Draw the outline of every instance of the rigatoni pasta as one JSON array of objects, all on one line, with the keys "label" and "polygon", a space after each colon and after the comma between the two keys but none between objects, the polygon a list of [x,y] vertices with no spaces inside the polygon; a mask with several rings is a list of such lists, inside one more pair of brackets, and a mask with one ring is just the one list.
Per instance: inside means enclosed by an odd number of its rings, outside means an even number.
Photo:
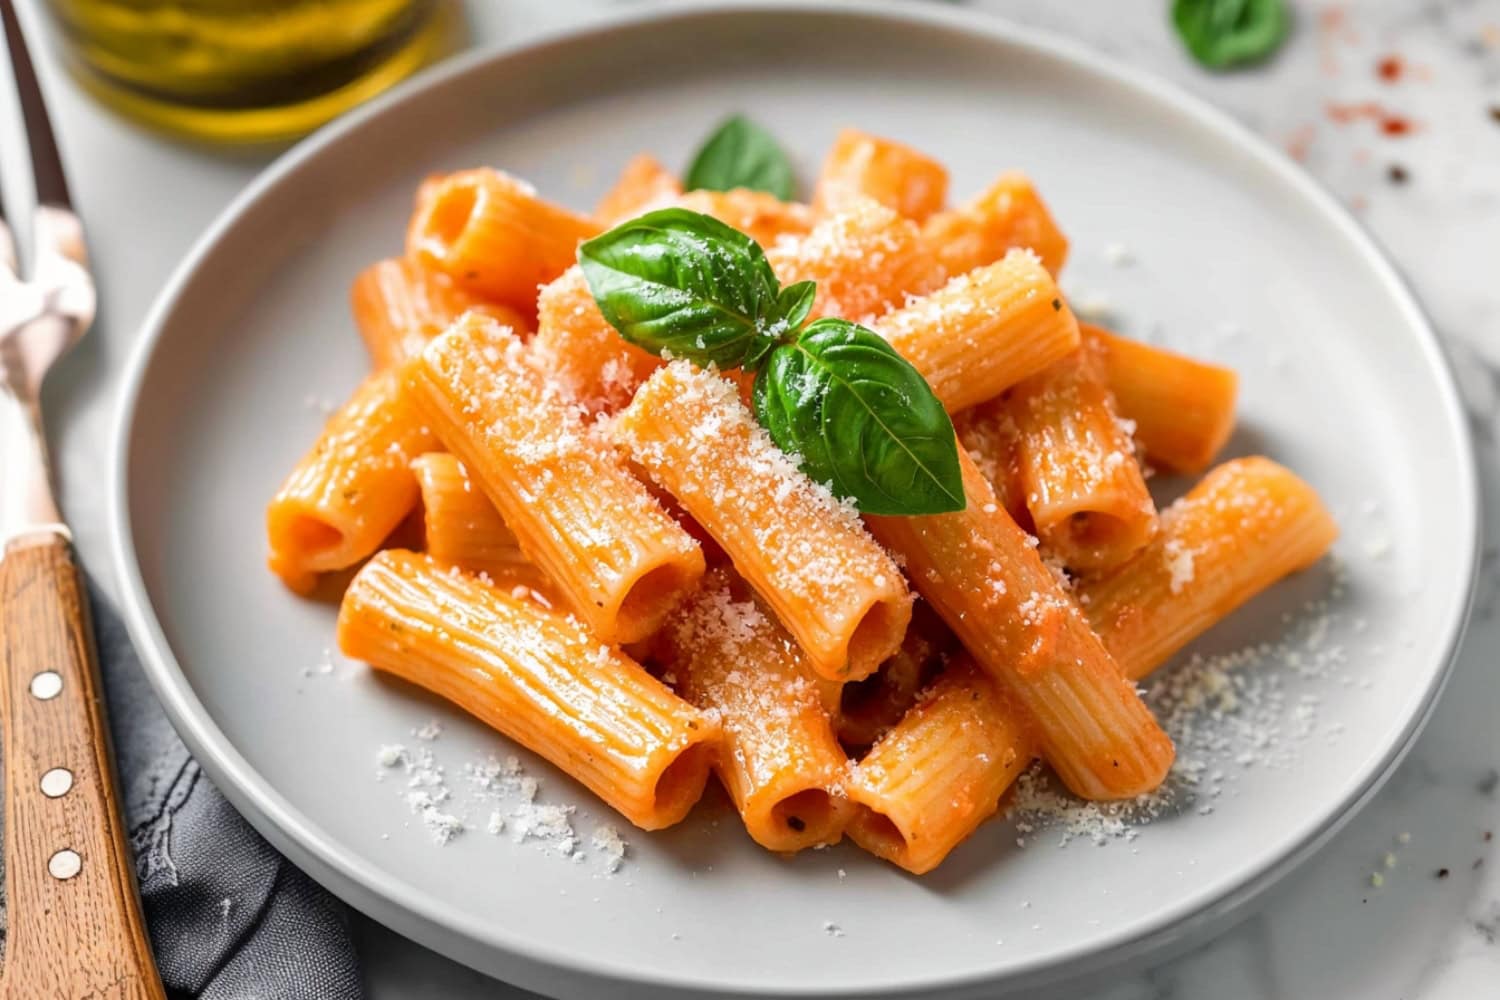
[{"label": "rigatoni pasta", "polygon": [[1010,412],[1007,399],[1002,396],[970,409],[955,417],[954,424],[959,443],[991,486],[999,504],[1019,526],[1031,534],[1036,533],[1026,503],[1026,490],[1021,476],[1019,431]]},{"label": "rigatoni pasta", "polygon": [[557,277],[572,263],[578,242],[598,233],[601,227],[591,219],[540,199],[531,186],[497,170],[481,168],[453,173],[436,181],[420,200],[409,230],[408,253],[447,274],[454,282],[476,294],[512,305],[532,305],[535,300],[537,287]]},{"label": "rigatoni pasta", "polygon": [[942,665],[943,658],[957,647],[957,641],[951,631],[924,601],[913,604],[913,614],[900,647],[875,673],[861,681],[842,684],[835,721],[839,741],[856,752],[870,747],[888,730],[898,724]]},{"label": "rigatoni pasta", "polygon": [[405,394],[400,370],[386,370],[368,377],[347,403],[333,414],[312,449],[299,462],[268,505],[266,519],[271,569],[295,592],[308,593],[320,574],[349,567],[369,556],[413,509],[419,490],[409,465],[414,458],[437,447],[437,440]]},{"label": "rigatoni pasta", "polygon": [[1127,427],[1119,418],[1093,346],[1087,345],[1016,386],[1004,404],[1016,430],[1017,459],[1026,505],[1037,534],[1046,549],[1070,568],[1085,573],[1099,573],[1124,563],[1149,542],[1156,532],[1156,513]]},{"label": "rigatoni pasta", "polygon": [[350,297],[354,319],[376,368],[392,367],[414,355],[466,311],[477,310],[520,333],[529,333],[531,321],[517,309],[487,301],[458,287],[446,275],[414,259],[405,257],[379,261],[362,271],[351,286]]},{"label": "rigatoni pasta", "polygon": [[649,154],[633,158],[589,214],[548,201],[520,179],[488,167],[430,176],[419,187],[403,251],[360,272],[349,298],[374,369],[266,507],[272,569],[300,593],[345,586],[337,633],[344,653],[434,692],[564,769],[639,827],[653,830],[682,820],[715,773],[753,840],[785,854],[842,838],[915,874],[932,870],[1004,803],[1006,789],[1038,757],[1085,799],[1125,799],[1157,789],[1174,761],[1174,747],[1133,685],[1226,614],[1327,551],[1338,529],[1311,486],[1266,457],[1225,462],[1158,514],[1145,485],[1150,470],[1201,471],[1234,429],[1235,373],[1076,321],[1056,280],[1069,244],[1029,177],[1013,172],[950,208],[945,164],[898,141],[851,129],[840,133],[806,202],[797,200],[792,168],[763,129],[733,117],[687,171],[687,185]]},{"label": "rigatoni pasta", "polygon": [[701,795],[720,734],[717,721],[683,701],[622,652],[601,643],[573,619],[512,596],[415,553],[390,550],[363,567],[345,595],[339,614],[338,640],[341,651],[438,694],[566,770],[641,829],[658,829],[679,822]]},{"label": "rigatoni pasta", "polygon": [[1207,467],[1229,438],[1234,428],[1238,376],[1230,369],[1125,338],[1094,325],[1081,324],[1083,338],[1094,347],[1120,416],[1132,422],[1134,437],[1152,462],[1171,471],[1195,472]]},{"label": "rigatoni pasta", "polygon": [[631,159],[623,169],[615,184],[596,204],[593,214],[595,218],[608,225],[612,225],[640,214],[649,208],[669,202],[682,194],[682,186],[677,177],[652,156],[642,153]]},{"label": "rigatoni pasta", "polygon": [[813,226],[813,215],[807,205],[794,202],[784,202],[767,193],[743,188],[724,191],[695,190],[675,199],[674,204],[715,218],[746,234],[766,248],[784,239],[800,237],[808,233]]},{"label": "rigatoni pasta", "polygon": [[538,332],[528,345],[539,367],[561,383],[589,412],[613,412],[629,402],[638,386],[662,363],[659,358],[624,340],[602,316],[578,267],[573,266],[541,289],[537,300]]},{"label": "rigatoni pasta", "polygon": [[921,373],[947,409],[956,413],[989,399],[1074,352],[1080,343],[1079,326],[1052,278],[1030,251],[1011,251],[1000,261],[957,276],[937,291],[914,299],[875,322],[872,326]]},{"label": "rigatoni pasta", "polygon": [[835,315],[860,321],[878,317],[905,301],[906,297],[926,294],[940,287],[947,276],[916,224],[869,198],[859,198],[838,212],[818,221],[804,237],[781,241],[767,251],[774,270],[784,283],[815,281],[818,287],[813,315]]},{"label": "rigatoni pasta", "polygon": [[572,609],[607,643],[631,642],[648,637],[704,573],[704,560],[699,546],[660,506],[606,446],[598,442],[567,395],[531,364],[519,339],[508,330],[472,313],[427,348],[405,371],[410,396],[445,447],[461,459],[517,537],[524,552],[545,571],[569,600]]},{"label": "rigatoni pasta", "polygon": [[910,617],[910,598],[899,568],[865,531],[857,515],[800,472],[757,424],[729,382],[683,361],[674,361],[647,380],[615,426],[628,453],[718,542],[738,570],[797,639],[816,673],[833,680],[858,680],[870,674],[899,647]]},{"label": "rigatoni pasta", "polygon": [[840,132],[825,159],[817,179],[813,203],[814,211],[822,215],[833,214],[848,208],[861,199],[871,199],[920,224],[945,206],[949,175],[943,164],[903,144],[854,129],[845,129]]},{"label": "rigatoni pasta", "polygon": [[849,834],[862,848],[915,874],[924,874],[938,865],[954,848],[997,810],[1003,792],[1033,760],[1036,745],[1023,712],[984,671],[965,656],[952,664],[895,727],[853,768],[847,795],[859,807],[849,822]]},{"label": "rigatoni pasta", "polygon": [[847,758],[834,733],[830,707],[837,689],[818,679],[802,649],[735,574],[726,567],[709,572],[699,589],[673,614],[658,636],[657,652],[676,689],[693,704],[716,714],[724,734],[713,765],[754,840],[769,850],[787,853],[840,840],[852,809],[846,793]]},{"label": "rigatoni pasta", "polygon": [[1031,181],[1023,173],[1007,172],[999,177],[989,188],[959,207],[933,215],[923,225],[923,235],[946,270],[954,274],[963,273],[999,259],[1012,249],[1023,248],[1032,250],[1050,273],[1058,274],[1067,258],[1068,243]]},{"label": "rigatoni pasta", "polygon": [[548,577],[522,553],[517,539],[477,483],[472,480],[461,462],[450,453],[434,452],[419,456],[411,464],[419,486],[425,552],[435,559],[482,575],[509,588],[524,587],[546,603],[560,602]]},{"label": "rigatoni pasta", "polygon": [[1187,494],[1162,513],[1160,533],[1151,545],[1113,575],[1085,582],[1078,590],[1079,603],[1128,678],[1139,679],[1236,608],[1284,576],[1313,564],[1326,553],[1338,534],[1337,525],[1313,489],[1287,469],[1261,456],[1229,461],[1213,470]]},{"label": "rigatoni pasta", "polygon": [[1135,797],[1160,785],[1174,757],[1173,746],[1038,554],[1030,539],[1011,520],[972,461],[960,452],[967,506],[963,512],[923,517],[866,517],[875,537],[900,556],[913,583],[976,659],[1030,714],[1052,767],[1074,793],[1093,800]]}]

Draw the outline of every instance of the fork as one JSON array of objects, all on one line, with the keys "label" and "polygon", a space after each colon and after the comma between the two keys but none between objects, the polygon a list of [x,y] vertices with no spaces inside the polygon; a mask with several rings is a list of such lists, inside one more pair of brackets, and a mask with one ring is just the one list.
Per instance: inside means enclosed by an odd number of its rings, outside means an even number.
[{"label": "fork", "polygon": [[39,401],[42,380],[55,361],[85,334],[95,315],[95,295],[79,220],[73,211],[53,134],[11,0],[0,0],[0,25],[7,41],[31,157],[36,197],[31,277],[20,279],[13,240],[0,204],[0,522],[0,709],[4,726],[4,848],[8,927],[0,999],[98,997],[125,1000],[164,1000],[146,933],[118,800],[88,604],[67,528],[51,492]]}]

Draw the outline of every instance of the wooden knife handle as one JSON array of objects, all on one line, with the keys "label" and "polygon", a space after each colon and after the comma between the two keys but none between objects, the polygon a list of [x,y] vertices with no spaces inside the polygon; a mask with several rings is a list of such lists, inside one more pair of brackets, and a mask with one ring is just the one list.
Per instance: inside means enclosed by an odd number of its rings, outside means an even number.
[{"label": "wooden knife handle", "polygon": [[7,882],[8,928],[0,995],[9,1000],[40,998],[118,998],[122,1000],[164,1000],[146,933],[116,788],[87,598],[67,539],[44,530],[12,541],[0,561],[0,705],[4,712],[5,875]]}]

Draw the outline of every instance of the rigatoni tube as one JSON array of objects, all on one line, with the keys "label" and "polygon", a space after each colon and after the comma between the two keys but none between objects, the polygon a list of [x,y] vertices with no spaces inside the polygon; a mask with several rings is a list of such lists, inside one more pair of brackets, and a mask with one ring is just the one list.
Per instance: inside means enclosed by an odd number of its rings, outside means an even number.
[{"label": "rigatoni tube", "polygon": [[578,266],[573,266],[541,289],[538,299],[538,332],[527,344],[542,369],[559,382],[591,413],[614,412],[629,402],[638,386],[662,364],[660,358],[624,340],[603,316]]},{"label": "rigatoni tube", "polygon": [[535,300],[538,286],[554,279],[573,263],[578,244],[602,231],[598,222],[541,199],[529,184],[492,168],[477,168],[449,174],[424,188],[408,232],[407,253],[443,271],[463,288],[503,303],[528,309]]},{"label": "rigatoni tube", "polygon": [[913,615],[899,649],[865,680],[842,685],[835,723],[840,742],[850,748],[864,749],[870,747],[888,730],[898,724],[941,665],[943,657],[957,646],[957,639],[926,602],[918,600],[913,606]]},{"label": "rigatoni tube", "polygon": [[1025,488],[1021,480],[1019,433],[1002,396],[956,415],[953,419],[959,443],[990,484],[1000,504],[1022,528],[1030,532],[1034,527],[1025,500]]},{"label": "rigatoni tube", "polygon": [[470,477],[461,462],[451,454],[440,452],[421,455],[411,463],[419,485],[426,552],[437,560],[489,577],[493,583],[510,588],[523,585],[549,603],[562,600],[550,580],[520,549],[518,541],[483,491]]},{"label": "rigatoni tube", "polygon": [[691,704],[718,714],[724,737],[714,767],[753,839],[769,850],[787,852],[839,841],[852,808],[843,792],[848,763],[832,729],[829,707],[837,688],[816,676],[796,642],[758,602],[744,582],[726,567],[709,572],[695,594],[670,618],[656,639],[656,653],[679,691]]},{"label": "rigatoni tube", "polygon": [[804,280],[816,281],[817,293],[813,309],[813,316],[838,316],[857,322],[869,322],[905,301],[907,295],[923,295],[942,285],[946,275],[914,223],[875,201],[861,197],[843,210],[819,221],[804,237],[785,239],[767,249],[767,257],[783,287]]},{"label": "rigatoni tube", "polygon": [[346,592],[339,614],[338,643],[344,653],[434,692],[562,768],[637,826],[654,830],[679,822],[701,795],[719,735],[717,722],[683,701],[622,652],[601,643],[572,618],[547,611],[415,553],[387,550],[363,567]]},{"label": "rigatoni tube", "polygon": [[869,198],[918,223],[944,207],[948,185],[948,172],[942,163],[904,144],[854,129],[843,129],[824,160],[816,182],[813,209],[821,215],[834,214],[862,198]]},{"label": "rigatoni tube", "polygon": [[410,394],[441,441],[457,457],[495,505],[527,556],[541,567],[565,595],[578,615],[605,641],[623,643],[643,639],[657,628],[669,610],[695,585],[705,569],[701,548],[662,508],[613,450],[598,440],[567,392],[531,363],[518,337],[494,323],[472,314],[432,343],[407,371]]},{"label": "rigatoni tube", "polygon": [[802,646],[813,668],[822,676],[840,681],[864,678],[899,647],[909,619],[911,599],[899,568],[861,525],[858,515],[801,472],[773,443],[741,401],[734,386],[716,374],[676,360],[650,377],[619,417],[614,431],[631,456],[718,542],[738,570]]},{"label": "rigatoni tube", "polygon": [[1263,456],[1232,460],[1215,468],[1185,496],[1161,513],[1161,532],[1149,547],[1113,575],[1083,582],[1076,593],[1084,611],[1128,678],[1139,679],[1246,601],[1286,575],[1319,560],[1337,537],[1338,527],[1314,490],[1289,470]]},{"label": "rigatoni tube", "polygon": [[314,587],[318,574],[349,567],[371,554],[413,508],[418,498],[418,486],[409,466],[412,459],[437,447],[437,441],[403,391],[400,372],[390,369],[370,376],[330,418],[312,449],[301,459],[266,508],[270,568],[292,589],[304,594]]},{"label": "rigatoni tube", "polygon": [[917,875],[930,871],[996,810],[1003,791],[1032,761],[1036,745],[1026,726],[1025,715],[970,658],[957,657],[895,728],[891,729],[853,769],[848,795],[859,806],[847,831],[861,847]]},{"label": "rigatoni tube", "polygon": [[447,275],[411,257],[381,260],[363,270],[351,285],[350,298],[355,323],[377,369],[393,366],[414,355],[465,312],[473,308],[522,333],[529,332],[531,324],[519,310],[483,299],[457,286]]},{"label": "rigatoni tube", "polygon": [[1038,554],[1031,539],[1005,513],[985,479],[963,450],[959,452],[967,505],[963,512],[919,517],[866,517],[876,537],[902,558],[912,581],[979,663],[1032,717],[1049,761],[1071,790],[1089,800],[1128,798],[1156,788],[1164,778],[1175,756],[1171,743]]},{"label": "rigatoni tube", "polygon": [[1119,336],[1096,326],[1081,324],[1084,339],[1095,346],[1120,415],[1134,423],[1134,436],[1152,462],[1175,471],[1194,472],[1205,468],[1225,444],[1234,428],[1238,378],[1234,371]]},{"label": "rigatoni tube", "polygon": [[1086,346],[1018,384],[1009,394],[1004,405],[1016,428],[1020,476],[1029,513],[1045,549],[1073,570],[1094,574],[1121,565],[1147,544],[1156,532],[1156,514],[1127,426],[1120,421],[1092,344]]},{"label": "rigatoni tube", "polygon": [[878,320],[873,327],[922,374],[946,409],[954,413],[993,398],[1011,386],[1074,352],[1079,344],[1079,327],[1051,276],[1032,252],[1020,250],[1008,253],[1002,260],[956,277],[939,290],[914,300]]},{"label": "rigatoni tube", "polygon": [[1007,172],[977,196],[955,209],[940,212],[927,219],[923,227],[923,237],[950,274],[959,274],[998,260],[1011,249],[1026,248],[1035,252],[1049,272],[1057,274],[1067,258],[1068,243],[1030,180],[1019,172]]},{"label": "rigatoni tube", "polygon": [[613,226],[667,203],[683,193],[679,178],[649,154],[641,153],[629,160],[615,183],[595,206],[593,216],[607,226]]}]

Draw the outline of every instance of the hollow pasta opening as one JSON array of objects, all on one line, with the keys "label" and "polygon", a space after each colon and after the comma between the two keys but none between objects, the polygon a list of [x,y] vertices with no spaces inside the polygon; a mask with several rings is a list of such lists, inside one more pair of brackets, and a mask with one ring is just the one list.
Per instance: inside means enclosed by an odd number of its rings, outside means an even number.
[{"label": "hollow pasta opening", "polygon": [[815,842],[822,842],[838,835],[838,813],[828,792],[822,789],[804,789],[779,801],[771,810],[772,819],[777,828],[798,839],[807,838]]},{"label": "hollow pasta opening", "polygon": [[285,526],[285,540],[289,549],[300,551],[309,555],[326,552],[336,548],[343,544],[344,538],[342,531],[320,518],[307,514],[298,514],[289,519]]},{"label": "hollow pasta opening", "polygon": [[871,606],[851,635],[847,649],[848,677],[858,679],[871,675],[895,649],[905,632],[906,619],[904,602],[882,601]]},{"label": "hollow pasta opening", "polygon": [[655,828],[668,826],[682,819],[702,795],[707,778],[711,755],[711,744],[699,743],[687,748],[662,772],[654,789],[654,815],[657,822]]},{"label": "hollow pasta opening", "polygon": [[477,185],[470,183],[449,183],[433,198],[421,228],[421,240],[429,251],[441,255],[458,242],[476,210],[480,194]]},{"label": "hollow pasta opening", "polygon": [[1116,544],[1128,541],[1131,535],[1137,530],[1132,523],[1113,515],[1094,511],[1082,511],[1072,514],[1066,521],[1066,534],[1069,545],[1088,551],[1095,551],[1108,548]]},{"label": "hollow pasta opening", "polygon": [[908,849],[907,841],[893,821],[883,814],[867,807],[861,807],[860,813],[853,826],[857,827],[858,833],[857,839],[861,846],[880,857],[892,860],[904,856]]},{"label": "hollow pasta opening", "polygon": [[674,562],[655,567],[636,579],[620,603],[617,614],[618,642],[634,642],[650,635],[687,590],[691,588],[700,574],[689,567]]}]

